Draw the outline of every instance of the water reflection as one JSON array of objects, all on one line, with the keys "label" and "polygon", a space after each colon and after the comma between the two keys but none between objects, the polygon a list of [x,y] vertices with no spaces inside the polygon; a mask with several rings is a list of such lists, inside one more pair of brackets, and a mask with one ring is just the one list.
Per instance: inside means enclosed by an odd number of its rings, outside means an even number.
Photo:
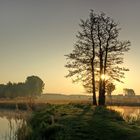
[{"label": "water reflection", "polygon": [[17,130],[17,129],[21,127],[23,123],[26,123],[26,119],[31,115],[31,112],[27,111],[20,111],[18,110],[14,111],[8,110],[0,110],[0,125],[1,123],[0,130],[0,140],[17,140],[16,134]]},{"label": "water reflection", "polygon": [[140,107],[136,107],[122,106],[109,106],[111,107],[107,107],[109,108],[119,112],[123,115],[126,116],[131,116],[135,117],[140,115]]}]

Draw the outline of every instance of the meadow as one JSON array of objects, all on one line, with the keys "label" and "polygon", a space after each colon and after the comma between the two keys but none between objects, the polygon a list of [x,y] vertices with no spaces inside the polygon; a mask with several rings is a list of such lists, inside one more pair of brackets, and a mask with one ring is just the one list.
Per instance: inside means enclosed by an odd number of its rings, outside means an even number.
[{"label": "meadow", "polygon": [[[0,101],[0,108],[5,109],[28,110],[36,110],[40,108],[44,107],[48,104],[62,104],[77,103],[82,104],[80,103],[88,104],[92,104],[92,102],[90,98],[84,99],[73,99],[75,98],[64,99],[58,98],[60,99],[54,98],[56,99],[50,98],[49,99],[40,97],[39,98],[29,97],[18,97],[16,98],[11,99],[5,98],[1,98]],[[113,97],[111,98],[107,97],[106,100],[106,105],[111,106],[140,106],[140,98],[135,96],[133,97]]]},{"label": "meadow", "polygon": [[2,98],[4,99],[0,99],[0,108],[4,109],[23,110],[36,110],[43,107],[47,106],[49,104],[62,104],[77,103],[83,103],[88,104],[86,103],[91,103],[91,101],[87,100],[60,100],[54,99],[56,100],[50,99],[49,100],[45,99],[46,100],[39,98],[35,98],[23,97],[25,98],[20,97],[18,98],[8,99]]}]

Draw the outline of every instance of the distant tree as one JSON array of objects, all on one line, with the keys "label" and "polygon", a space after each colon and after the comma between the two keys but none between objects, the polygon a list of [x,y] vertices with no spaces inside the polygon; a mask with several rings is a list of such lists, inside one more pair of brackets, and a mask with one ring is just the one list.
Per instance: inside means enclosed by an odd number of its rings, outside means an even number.
[{"label": "distant tree", "polygon": [[124,88],[123,91],[124,95],[127,96],[135,96],[135,93],[133,89]]},{"label": "distant tree", "polygon": [[115,85],[113,83],[109,83],[108,85],[107,83],[106,89],[107,95],[110,96],[112,95],[112,93],[115,89]]},{"label": "distant tree", "polygon": [[84,86],[87,90],[88,91],[93,93],[93,104],[95,105],[97,104],[96,99],[96,89],[100,90],[99,91],[99,100],[98,104],[101,105],[105,105],[105,96],[107,85],[105,78],[107,74],[109,78],[109,80],[113,81],[116,80],[120,82],[122,82],[121,78],[124,78],[124,72],[129,70],[120,66],[123,62],[123,57],[124,53],[128,51],[130,45],[130,41],[122,41],[118,40],[119,33],[120,29],[118,26],[118,23],[114,22],[113,18],[107,17],[104,13],[98,14],[94,13],[92,9],[89,16],[90,17],[86,20],[81,20],[80,26],[82,30],[82,31],[78,32],[77,38],[78,40],[75,45],[74,50],[68,55],[66,55],[68,62],[67,60],[66,68],[70,69],[69,70],[69,74],[65,77],[73,77],[73,82],[82,81]]},{"label": "distant tree", "polygon": [[5,88],[5,97],[10,98],[14,97],[13,96],[13,93],[12,95],[13,92],[12,93],[13,90],[13,84],[10,82],[8,82]]},{"label": "distant tree", "polygon": [[20,82],[20,83],[15,84],[15,91],[16,97],[21,96],[23,97],[28,95],[27,92],[28,94],[27,89],[25,83]]},{"label": "distant tree", "polygon": [[25,83],[28,93],[28,95],[35,96],[33,95],[37,96],[35,95],[40,95],[42,92],[44,88],[44,84],[42,80],[37,76],[30,76],[28,77],[27,78]]},{"label": "distant tree", "polygon": [[8,82],[5,86],[4,84],[0,84],[0,98],[12,98],[17,97],[32,96],[36,96],[41,94],[43,90],[44,86],[44,83],[43,82],[39,77],[35,76],[29,76],[24,83],[14,83]]},{"label": "distant tree", "polygon": [[5,85],[4,84],[0,84],[0,98],[5,98]]}]

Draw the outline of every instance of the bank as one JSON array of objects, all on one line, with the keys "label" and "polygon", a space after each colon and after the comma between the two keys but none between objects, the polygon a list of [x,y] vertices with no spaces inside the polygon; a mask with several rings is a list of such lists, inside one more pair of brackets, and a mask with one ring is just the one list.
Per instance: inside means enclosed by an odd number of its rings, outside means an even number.
[{"label": "bank", "polygon": [[[111,110],[108,109],[104,107],[93,107],[92,105],[88,104],[69,104],[65,105],[49,105],[43,109],[34,112],[32,116],[28,121],[27,119],[27,125],[23,127],[26,132],[25,139],[28,140],[84,140],[82,139],[91,140],[139,140],[140,138],[140,120],[134,120],[136,121],[130,123],[126,122],[123,118],[118,112]],[[19,136],[21,136],[20,133],[23,128],[19,131]]]}]

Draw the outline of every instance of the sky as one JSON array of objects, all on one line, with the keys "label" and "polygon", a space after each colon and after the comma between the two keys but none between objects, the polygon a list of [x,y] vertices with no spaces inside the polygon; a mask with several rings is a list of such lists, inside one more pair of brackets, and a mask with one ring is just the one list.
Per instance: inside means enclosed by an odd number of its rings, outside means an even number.
[{"label": "sky", "polygon": [[122,29],[120,33],[120,40],[130,40],[132,45],[131,44],[131,49],[125,56],[124,65],[128,67],[130,71],[126,73],[126,77],[124,80],[124,84],[120,84],[116,83],[116,89],[113,93],[121,95],[123,88],[131,88],[135,90],[136,94],[140,94],[139,77],[140,64],[139,60],[140,56],[140,40],[139,36],[140,32],[140,0],[0,0],[0,83],[17,82],[24,82],[27,76],[35,75],[40,77],[45,83],[44,93],[53,93],[76,94],[84,94],[85,92],[81,84],[73,84],[71,79],[64,78],[68,71],[64,66],[66,62],[65,54],[69,54],[73,49],[74,44],[76,40],[76,35],[79,28],[80,19],[86,19],[89,15],[90,9],[92,9],[97,13],[102,11],[119,23]]}]

